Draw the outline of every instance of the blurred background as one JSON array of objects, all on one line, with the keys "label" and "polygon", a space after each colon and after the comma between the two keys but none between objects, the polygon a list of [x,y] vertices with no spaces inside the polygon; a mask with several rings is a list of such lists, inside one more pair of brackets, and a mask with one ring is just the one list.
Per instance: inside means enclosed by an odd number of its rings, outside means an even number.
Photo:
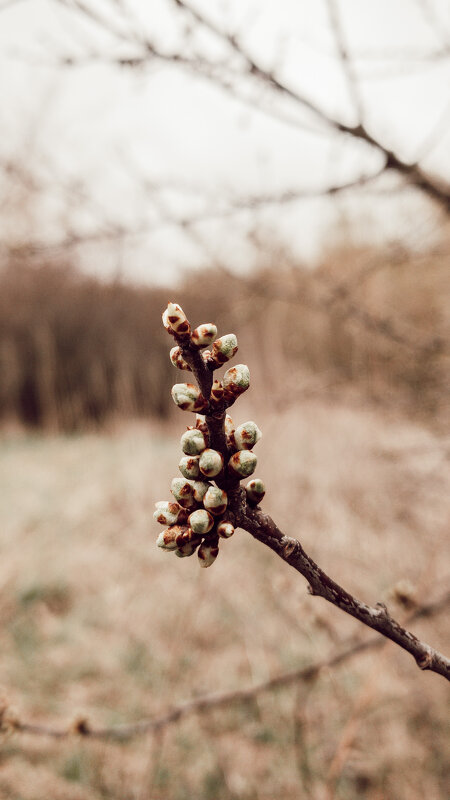
[{"label": "blurred background", "polygon": [[[450,506],[449,367],[450,295],[450,8],[446,0],[322,0],[318,3],[221,0],[0,0],[0,207],[0,599],[3,707],[25,720],[65,727],[80,713],[102,727],[155,715],[199,693],[247,688],[332,655],[371,636],[336,609],[307,595],[304,581],[243,532],[236,532],[211,570],[198,570],[196,559],[176,560],[157,550],[154,501],[166,498],[180,457],[179,438],[189,421],[171,403],[170,387],[186,375],[173,369],[161,314],[169,299],[180,303],[194,325],[210,321],[239,338],[238,360],[249,365],[253,385],[232,411],[236,425],[253,418],[263,431],[257,473],[268,486],[263,506],[339,583],[371,604],[382,600],[400,620],[448,591]],[[284,799],[446,800],[449,796],[448,693],[442,677],[420,673],[409,656],[389,643],[322,671],[314,680],[292,682],[224,709],[194,715],[126,745],[7,733],[0,755],[0,797],[17,800]],[[437,613],[411,624],[419,636],[444,652],[450,648],[445,606]]]}]

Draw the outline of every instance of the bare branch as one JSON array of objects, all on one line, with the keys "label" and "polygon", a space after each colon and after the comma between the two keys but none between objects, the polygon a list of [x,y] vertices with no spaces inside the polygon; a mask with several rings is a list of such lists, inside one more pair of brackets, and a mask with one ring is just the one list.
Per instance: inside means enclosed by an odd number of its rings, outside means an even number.
[{"label": "bare branch", "polygon": [[369,606],[351,595],[324,572],[305,551],[298,540],[283,534],[272,519],[258,508],[253,509],[248,507],[244,515],[238,515],[237,524],[250,533],[258,540],[270,548],[285,561],[304,576],[309,584],[308,589],[310,594],[319,596],[392,641],[412,655],[420,669],[436,672],[450,681],[450,660],[429,645],[421,641],[392,618],[384,605],[379,603],[374,607]]}]

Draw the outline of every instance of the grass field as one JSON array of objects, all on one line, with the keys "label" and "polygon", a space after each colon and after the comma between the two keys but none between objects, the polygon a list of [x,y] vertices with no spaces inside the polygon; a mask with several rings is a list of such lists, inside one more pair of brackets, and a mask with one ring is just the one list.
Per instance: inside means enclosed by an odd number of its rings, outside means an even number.
[{"label": "grass field", "polygon": [[[167,498],[170,479],[178,473],[179,437],[187,421],[181,414],[167,428],[131,424],[100,435],[42,437],[6,432],[0,442],[0,679],[5,703],[24,719],[64,727],[79,714],[86,714],[93,725],[109,725],[157,714],[197,693],[244,687],[328,655],[354,636],[371,636],[360,625],[320,599],[308,597],[304,580],[243,531],[224,543],[218,561],[209,570],[198,569],[196,558],[180,560],[154,547],[158,526],[151,521],[155,500]],[[289,799],[448,800],[450,774],[448,685],[440,676],[420,672],[408,655],[390,643],[322,673],[317,680],[262,694],[251,702],[204,714],[191,716],[160,733],[122,745],[73,739],[61,742],[14,733],[4,735],[0,753],[0,798],[19,800],[186,800]],[[311,400],[278,415],[262,410],[251,414],[263,430],[257,473],[269,487],[263,506],[284,530],[300,538],[307,551],[339,582],[368,602],[384,601],[401,618],[405,612],[391,598],[393,586],[401,579],[411,581],[418,601],[435,598],[448,587],[449,563],[445,546],[450,520],[450,442],[434,431],[357,402]],[[441,650],[450,651],[447,614],[415,623],[412,630]],[[248,418],[239,405],[233,418],[239,423]]]}]

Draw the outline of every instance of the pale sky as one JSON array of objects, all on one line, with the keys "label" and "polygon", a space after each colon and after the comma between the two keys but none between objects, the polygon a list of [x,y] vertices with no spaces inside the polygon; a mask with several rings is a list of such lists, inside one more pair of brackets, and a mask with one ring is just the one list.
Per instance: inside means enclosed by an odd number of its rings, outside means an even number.
[{"label": "pale sky", "polygon": [[[300,259],[312,259],[349,215],[354,221],[353,238],[402,238],[414,246],[432,239],[436,228],[435,214],[410,194],[342,194],[339,200],[315,199],[220,216],[231,201],[251,195],[268,195],[289,190],[315,190],[376,171],[381,158],[362,144],[327,134],[310,114],[261,86],[238,80],[238,90],[267,112],[229,95],[225,90],[173,63],[156,62],[136,71],[116,66],[113,59],[138,55],[142,50],[125,39],[147,37],[163,51],[189,55],[194,48],[215,60],[225,58],[229,68],[238,63],[211,33],[193,33],[191,45],[181,38],[189,19],[169,0],[84,0],[85,5],[102,15],[118,35],[113,35],[75,10],[76,0],[61,3],[53,0],[0,1],[0,74],[2,138],[0,160],[18,161],[38,186],[24,204],[23,194],[11,195],[10,181],[5,182],[1,200],[6,219],[4,237],[54,243],[65,239],[67,228],[83,235],[120,227],[140,234],[76,249],[81,267],[105,276],[120,271],[132,280],[157,281],[175,279],[180,271],[212,259],[241,270],[253,260],[247,232],[254,229],[263,241],[280,240]],[[338,5],[363,100],[365,122],[369,131],[407,160],[426,152],[422,167],[450,180],[450,3],[446,0],[339,0]],[[356,121],[324,1],[260,0],[256,2],[191,0],[217,25],[238,36],[255,60],[325,110],[351,125]],[[183,233],[166,219],[197,216],[211,216]],[[60,60],[69,57],[78,64],[63,67]],[[272,118],[271,108],[288,121]],[[299,129],[298,122],[312,127],[311,132]],[[392,176],[383,186],[395,186]],[[438,137],[429,137],[438,125]]]}]

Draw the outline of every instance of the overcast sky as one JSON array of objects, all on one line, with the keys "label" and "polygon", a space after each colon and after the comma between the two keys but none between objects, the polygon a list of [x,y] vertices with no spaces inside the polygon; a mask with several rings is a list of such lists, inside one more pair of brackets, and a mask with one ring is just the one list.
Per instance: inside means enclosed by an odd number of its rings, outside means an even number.
[{"label": "overcast sky", "polygon": [[[140,70],[114,65],[117,57],[134,57],[143,51],[136,43],[145,36],[165,52],[199,52],[234,69],[235,63],[228,49],[209,33],[192,31],[188,43],[183,39],[189,21],[172,0],[84,0],[86,6],[105,18],[113,33],[78,11],[76,1],[34,0],[0,1],[0,86],[2,99],[0,159],[17,161],[32,175],[38,188],[17,200],[20,218],[11,199],[10,181],[4,183],[3,206],[8,210],[5,237],[60,242],[70,232],[89,234],[121,227],[137,235],[76,250],[83,267],[105,275],[120,271],[129,278],[150,281],[174,278],[180,270],[214,258],[240,270],[252,259],[246,235],[250,229],[267,242],[278,239],[300,258],[311,259],[330,238],[330,227],[342,226],[348,215],[357,220],[353,237],[403,238],[411,243],[432,236],[437,226],[434,214],[413,197],[390,193],[379,198],[360,192],[336,199],[307,200],[221,217],[219,211],[240,198],[289,190],[318,189],[376,171],[381,157],[362,144],[328,134],[313,116],[261,86],[238,80],[237,89],[251,100],[251,105],[180,65],[154,60]],[[367,128],[403,158],[412,160],[424,153],[423,168],[450,179],[450,3],[446,0],[339,0],[341,20],[358,75]],[[337,53],[326,2],[297,0],[217,1],[191,1],[223,29],[238,34],[254,59],[336,118],[350,124],[357,122]],[[218,215],[182,232],[167,220],[212,214]],[[60,62],[69,56],[75,64],[63,67]]]}]

